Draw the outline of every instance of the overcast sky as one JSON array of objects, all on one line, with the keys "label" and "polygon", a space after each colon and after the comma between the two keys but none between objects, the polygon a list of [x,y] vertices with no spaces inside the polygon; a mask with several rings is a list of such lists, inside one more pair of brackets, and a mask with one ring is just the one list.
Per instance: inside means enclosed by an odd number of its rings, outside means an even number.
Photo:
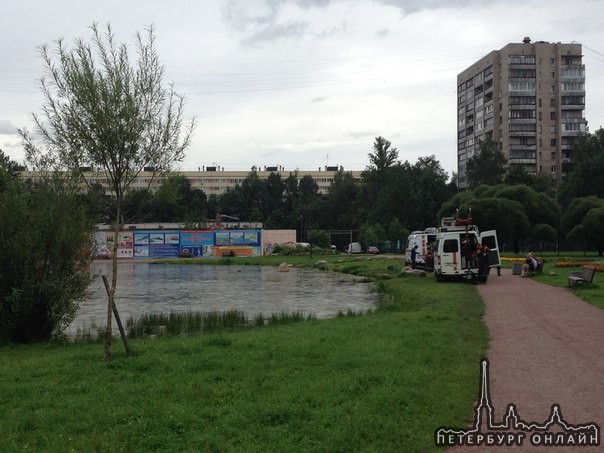
[{"label": "overcast sky", "polygon": [[399,150],[400,159],[414,163],[418,157],[434,155],[448,173],[456,169],[456,75],[489,52],[528,36],[534,41],[581,42],[586,66],[586,117],[592,132],[604,124],[604,2],[600,0],[526,0],[522,1],[502,0],[225,0],[219,1],[91,0],[8,0],[2,4],[0,18],[0,148],[14,160],[22,163],[24,154],[16,128],[32,128],[31,114],[40,112],[42,101],[38,81],[42,74],[42,63],[36,48],[63,37],[70,46],[75,38],[89,39],[91,23],[111,24],[120,42],[134,44],[134,34],[152,24],[156,27],[159,56],[166,69],[167,82],[174,82],[176,90],[187,97],[186,115],[199,121],[192,145],[179,169],[196,171],[199,167],[217,165],[229,170],[249,170],[252,166],[279,165],[288,170],[311,170],[328,165],[342,166],[347,170],[364,170],[376,136],[384,136]]}]

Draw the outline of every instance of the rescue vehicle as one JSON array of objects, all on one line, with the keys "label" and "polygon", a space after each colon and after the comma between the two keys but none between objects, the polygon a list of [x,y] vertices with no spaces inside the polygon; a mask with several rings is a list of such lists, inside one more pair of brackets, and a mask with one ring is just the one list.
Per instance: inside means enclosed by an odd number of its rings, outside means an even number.
[{"label": "rescue vehicle", "polygon": [[472,223],[472,218],[460,219],[452,217],[446,217],[441,220],[441,226],[437,229],[434,253],[434,273],[437,281],[444,281],[448,279],[460,279],[464,278],[473,281],[483,280],[486,284],[487,275],[479,275],[479,261],[476,257],[475,251],[478,244],[485,245],[489,248],[488,259],[488,268],[497,267],[501,265],[497,239],[496,230],[491,230],[480,233],[478,227]]},{"label": "rescue vehicle", "polygon": [[436,238],[437,228],[431,227],[424,230],[413,231],[408,237],[405,250],[405,259],[407,264],[411,264],[411,250],[416,245],[418,246],[416,258],[416,266],[420,268],[425,268],[432,269],[432,258],[433,252],[432,248]]}]

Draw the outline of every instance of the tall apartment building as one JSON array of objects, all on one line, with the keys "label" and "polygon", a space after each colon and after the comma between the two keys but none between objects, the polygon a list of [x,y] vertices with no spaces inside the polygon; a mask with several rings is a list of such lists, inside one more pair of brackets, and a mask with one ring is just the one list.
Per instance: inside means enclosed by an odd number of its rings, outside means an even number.
[{"label": "tall apartment building", "polygon": [[458,92],[458,137],[458,185],[461,190],[467,187],[466,168],[467,161],[478,152],[480,141],[489,138],[496,142],[506,158],[509,165],[522,165],[530,174],[547,173],[557,185],[564,180],[569,166],[572,162],[572,142],[581,134],[586,132],[586,121],[584,117],[585,99],[585,68],[582,62],[582,45],[575,43],[568,44],[541,42],[531,42],[530,38],[524,38],[523,43],[511,43],[499,50],[491,52],[459,74],[457,78]]}]

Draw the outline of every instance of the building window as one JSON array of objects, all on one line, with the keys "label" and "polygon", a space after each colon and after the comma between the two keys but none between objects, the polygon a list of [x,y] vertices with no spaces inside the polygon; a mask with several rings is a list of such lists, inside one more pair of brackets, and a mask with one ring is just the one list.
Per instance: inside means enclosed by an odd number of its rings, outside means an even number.
[{"label": "building window", "polygon": [[584,124],[582,123],[564,123],[562,128],[566,131],[584,131]]},{"label": "building window", "polygon": [[[557,146],[556,145],[556,140],[555,138],[550,140],[550,145],[553,147]],[[556,153],[551,153],[554,154]]]},{"label": "building window", "polygon": [[550,133],[555,134],[557,130],[557,129],[556,125],[551,125],[550,128]]},{"label": "building window", "polygon": [[[509,104],[512,105],[535,105],[536,103],[536,98],[533,96],[511,96],[509,99]],[[500,107],[501,109],[501,104]]]},{"label": "building window", "polygon": [[535,56],[529,55],[510,55],[509,58],[509,64],[530,64],[534,65],[536,62]]},{"label": "building window", "polygon": [[535,89],[535,82],[525,81],[513,81],[509,83],[509,90],[512,91],[534,91]]},{"label": "building window", "polygon": [[584,96],[562,96],[561,99],[561,104],[564,105],[583,105],[585,104],[585,100]]},{"label": "building window", "polygon": [[552,107],[556,107],[557,105],[557,99],[553,98],[551,99],[550,100],[550,106]]},{"label": "building window", "polygon": [[536,126],[534,123],[521,123],[519,124],[513,123],[509,125],[509,131],[512,132],[535,132]]},{"label": "building window", "polygon": [[536,76],[536,73],[535,69],[510,69],[509,73],[509,77],[512,78],[533,78],[533,80]]},{"label": "building window", "polygon": [[582,82],[563,82],[561,85],[561,90],[564,91],[584,91],[585,89],[585,84]]},{"label": "building window", "polygon": [[509,117],[512,119],[534,119],[535,117],[535,110],[510,110],[509,113]]},{"label": "building window", "polygon": [[557,118],[556,113],[557,112],[554,111],[550,112],[550,119],[552,120],[556,120]]}]

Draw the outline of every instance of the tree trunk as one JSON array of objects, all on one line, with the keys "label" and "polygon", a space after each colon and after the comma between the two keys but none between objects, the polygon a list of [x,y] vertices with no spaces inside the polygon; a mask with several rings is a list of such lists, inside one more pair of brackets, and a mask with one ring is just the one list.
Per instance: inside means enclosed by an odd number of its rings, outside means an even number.
[{"label": "tree trunk", "polygon": [[112,273],[111,286],[108,291],[107,318],[104,343],[104,360],[109,361],[111,357],[112,329],[112,315],[114,303],[114,298],[117,279],[117,263],[118,257],[117,253],[118,249],[118,243],[120,227],[119,219],[116,224],[113,236],[112,267]]}]

